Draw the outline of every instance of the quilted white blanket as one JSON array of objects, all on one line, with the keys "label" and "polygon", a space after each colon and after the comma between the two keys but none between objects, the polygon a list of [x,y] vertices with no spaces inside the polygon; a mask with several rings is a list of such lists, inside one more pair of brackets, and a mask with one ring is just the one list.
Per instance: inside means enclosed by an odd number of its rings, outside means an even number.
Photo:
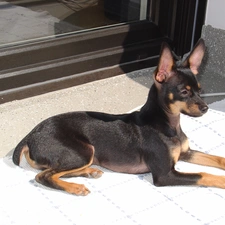
[{"label": "quilted white blanket", "polygon": [[[186,187],[182,186],[174,187],[154,187],[151,174],[135,175],[122,174],[116,173],[103,169],[105,172],[102,177],[98,179],[76,178],[68,178],[72,181],[79,183],[83,183],[92,191],[87,197],[79,197],[50,189],[42,186],[35,182],[34,178],[37,171],[30,168],[25,162],[22,163],[23,168],[14,166],[11,160],[11,152],[6,157],[0,160],[0,173],[1,177],[0,194],[0,224],[4,225],[13,224],[29,225],[52,224],[75,225],[85,225],[89,224],[108,225],[114,224],[119,225],[179,224],[187,224],[196,225],[205,224],[220,225],[225,224],[225,215],[224,211],[225,201],[225,190],[215,188],[195,187]],[[186,116],[182,116],[182,128],[189,138],[191,147],[211,154],[225,156],[225,113],[214,110],[210,110],[207,114],[200,118],[191,118]],[[193,172],[204,171],[221,175],[225,175],[225,171],[216,169],[179,162],[176,167],[181,171],[188,171]]]}]

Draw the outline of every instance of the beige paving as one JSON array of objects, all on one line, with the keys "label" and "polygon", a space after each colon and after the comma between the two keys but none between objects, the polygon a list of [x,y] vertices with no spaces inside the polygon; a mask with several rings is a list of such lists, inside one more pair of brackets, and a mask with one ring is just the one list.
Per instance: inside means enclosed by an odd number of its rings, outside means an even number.
[{"label": "beige paving", "polygon": [[70,111],[78,111],[83,110],[107,112],[116,114],[128,112],[134,108],[145,103],[149,89],[152,83],[152,69],[145,69],[147,70],[137,71],[130,74],[126,74],[98,81],[93,82],[62,90],[22,100],[14,101],[0,105],[0,116],[1,120],[0,127],[0,157],[4,156],[15,147],[15,146],[31,129],[41,121],[53,115]]}]

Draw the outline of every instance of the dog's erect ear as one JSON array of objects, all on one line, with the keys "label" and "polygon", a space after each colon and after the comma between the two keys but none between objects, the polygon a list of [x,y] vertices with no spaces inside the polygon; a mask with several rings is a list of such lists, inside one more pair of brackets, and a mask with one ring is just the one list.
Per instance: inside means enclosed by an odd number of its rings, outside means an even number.
[{"label": "dog's erect ear", "polygon": [[205,44],[203,39],[199,39],[199,40],[193,49],[190,54],[187,58],[182,64],[183,67],[189,67],[194,75],[196,75],[198,74],[198,70],[201,64],[202,60],[204,56],[205,50]]},{"label": "dog's erect ear", "polygon": [[170,48],[167,43],[163,43],[161,48],[161,52],[158,66],[155,73],[155,80],[159,82],[160,83],[164,82],[171,74],[171,71],[174,65],[174,62],[173,55]]}]

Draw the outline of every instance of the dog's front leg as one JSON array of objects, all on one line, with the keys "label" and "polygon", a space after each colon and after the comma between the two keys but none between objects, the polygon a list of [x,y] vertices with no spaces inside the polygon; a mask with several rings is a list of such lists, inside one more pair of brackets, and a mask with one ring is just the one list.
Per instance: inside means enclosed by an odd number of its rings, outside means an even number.
[{"label": "dog's front leg", "polygon": [[191,149],[186,152],[180,155],[180,156],[179,160],[183,161],[200,165],[206,166],[213,167],[225,170],[225,158],[218,156],[207,154],[199,151],[193,150],[192,151]]},{"label": "dog's front leg", "polygon": [[154,184],[157,186],[169,186],[186,185],[201,186],[214,187],[221,188],[225,189],[225,176],[219,176],[206,173],[187,173],[179,172],[174,169],[173,169],[166,175],[155,177],[153,175]]},{"label": "dog's front leg", "polygon": [[[225,176],[219,176],[201,172],[202,173],[187,173],[179,172],[174,169],[174,165],[171,165],[171,169],[164,170],[161,167],[161,173],[159,169],[152,171],[153,172],[153,176],[154,184],[157,186],[164,186],[185,185],[209,186],[212,187],[225,188]],[[225,170],[225,158],[208,154],[194,150],[189,149],[186,153],[181,153],[179,160],[200,165],[213,167]]]},{"label": "dog's front leg", "polygon": [[166,174],[162,175],[154,175],[153,173],[153,177],[154,185],[159,186],[157,187],[164,186],[168,186],[185,185],[196,185],[198,180],[201,179],[201,175],[200,174],[190,173],[185,173],[179,172],[174,169],[171,170],[171,171]]}]

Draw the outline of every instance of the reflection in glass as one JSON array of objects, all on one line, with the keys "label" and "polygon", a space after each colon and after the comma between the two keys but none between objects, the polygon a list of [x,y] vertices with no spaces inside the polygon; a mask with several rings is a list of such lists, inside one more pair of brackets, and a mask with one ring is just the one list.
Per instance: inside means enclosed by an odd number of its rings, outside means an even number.
[{"label": "reflection in glass", "polygon": [[120,23],[137,21],[146,19],[147,0],[57,0],[10,0],[6,1],[0,1],[0,46],[24,42],[39,38],[45,38],[69,33],[70,32],[79,32],[85,30],[119,24]]}]

